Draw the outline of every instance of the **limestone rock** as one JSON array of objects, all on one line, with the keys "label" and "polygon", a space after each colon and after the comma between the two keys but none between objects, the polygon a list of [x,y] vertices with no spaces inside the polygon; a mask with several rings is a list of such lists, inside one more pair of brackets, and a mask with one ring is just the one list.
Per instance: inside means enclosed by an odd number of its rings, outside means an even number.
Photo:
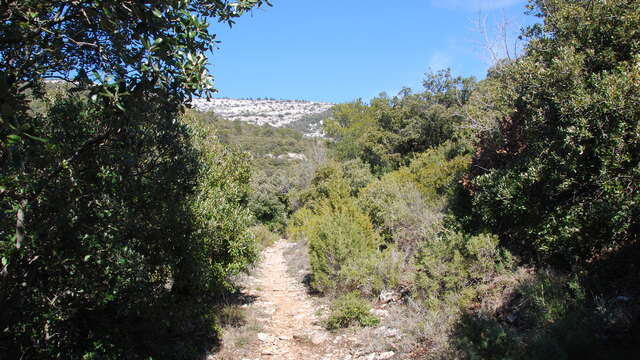
[{"label": "limestone rock", "polygon": [[377,329],[376,328],[376,333],[379,335],[390,338],[393,337],[400,337],[400,331],[399,329],[391,328],[384,326],[382,326]]},{"label": "limestone rock", "polygon": [[395,291],[387,290],[385,290],[380,293],[379,298],[380,302],[384,304],[393,302],[397,302],[401,298],[401,294]]},{"label": "limestone rock", "polygon": [[327,341],[329,339],[328,338],[327,334],[320,332],[315,332],[311,334],[310,339],[311,343],[312,343],[315,345],[319,345]]},{"label": "limestone rock", "polygon": [[371,312],[375,315],[381,318],[387,317],[389,313],[388,312],[387,310],[381,309],[372,309]]}]

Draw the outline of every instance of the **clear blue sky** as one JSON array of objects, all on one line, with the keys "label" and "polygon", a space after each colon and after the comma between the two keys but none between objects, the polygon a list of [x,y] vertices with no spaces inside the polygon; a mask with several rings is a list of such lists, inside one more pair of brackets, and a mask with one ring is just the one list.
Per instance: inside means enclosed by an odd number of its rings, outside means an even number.
[{"label": "clear blue sky", "polygon": [[220,24],[211,25],[211,31],[218,35],[219,49],[210,56],[210,69],[215,79],[215,85],[219,92],[215,97],[249,98],[266,97],[334,102],[344,102],[359,98],[367,100],[384,91],[394,96],[403,86],[419,88],[424,75],[430,68],[434,70],[450,67],[454,74],[483,78],[488,67],[481,35],[474,29],[480,12],[489,19],[488,29],[494,29],[493,23],[504,18],[510,19],[514,32],[534,19],[524,15],[526,0],[322,0],[272,0],[273,6],[255,10],[239,19],[233,28]]}]

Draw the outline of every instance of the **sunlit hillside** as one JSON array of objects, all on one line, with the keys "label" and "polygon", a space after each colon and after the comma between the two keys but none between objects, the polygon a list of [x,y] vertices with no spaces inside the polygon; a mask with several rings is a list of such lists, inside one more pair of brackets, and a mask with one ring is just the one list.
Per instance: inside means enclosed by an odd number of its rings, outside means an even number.
[{"label": "sunlit hillside", "polygon": [[[239,99],[218,98],[214,99],[194,99],[193,104],[194,108],[202,112],[212,112],[224,119],[242,121],[257,125],[270,125],[274,127],[285,127],[295,123],[301,121],[310,116],[324,113],[331,109],[334,104],[328,103],[297,100],[249,99]],[[316,133],[318,126],[304,132],[310,135]]]}]

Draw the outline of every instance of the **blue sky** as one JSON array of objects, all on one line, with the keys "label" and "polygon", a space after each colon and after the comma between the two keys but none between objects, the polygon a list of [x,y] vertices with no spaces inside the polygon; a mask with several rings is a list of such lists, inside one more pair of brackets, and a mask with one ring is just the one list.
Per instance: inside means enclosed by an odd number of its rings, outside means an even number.
[{"label": "blue sky", "polygon": [[487,18],[488,28],[493,33],[495,23],[505,18],[511,22],[513,33],[533,19],[524,15],[526,0],[407,0],[403,1],[361,0],[272,0],[273,6],[255,10],[239,19],[233,29],[220,23],[210,26],[220,42],[219,49],[210,55],[210,69],[215,79],[215,87],[220,91],[215,97],[249,98],[266,97],[334,102],[344,102],[359,98],[367,100],[384,91],[394,96],[403,86],[419,88],[424,75],[430,68],[434,70],[450,67],[454,74],[482,78],[488,69],[487,53],[482,46],[483,38],[475,29],[480,15]]}]

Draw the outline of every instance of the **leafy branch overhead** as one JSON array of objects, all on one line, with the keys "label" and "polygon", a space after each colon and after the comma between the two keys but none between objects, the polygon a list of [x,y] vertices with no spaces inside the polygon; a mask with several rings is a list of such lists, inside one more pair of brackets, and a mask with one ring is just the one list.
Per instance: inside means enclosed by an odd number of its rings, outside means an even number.
[{"label": "leafy branch overhead", "polygon": [[208,95],[214,90],[206,56],[216,45],[215,35],[209,29],[211,20],[231,25],[234,19],[256,6],[269,5],[268,1],[169,0],[149,1],[120,0],[0,1],[0,284],[0,358],[150,359],[195,358],[204,354],[217,339],[215,300],[226,289],[228,277],[244,269],[255,257],[246,202],[249,178],[248,159],[219,143],[210,128],[184,119],[183,107],[193,96]]},{"label": "leafy branch overhead", "polygon": [[[264,0],[214,1],[191,0],[137,1],[132,0],[114,1],[55,1],[25,0],[21,1],[3,1],[0,5],[2,16],[0,31],[4,35],[0,41],[1,72],[0,87],[6,96],[17,97],[27,89],[40,90],[41,80],[48,78],[59,78],[71,81],[81,90],[98,86],[116,83],[122,92],[141,92],[154,87],[165,88],[172,97],[181,100],[194,94],[212,91],[212,79],[206,68],[207,60],[205,55],[215,47],[217,37],[209,31],[210,19],[232,25],[235,18],[255,7],[270,3]],[[110,97],[110,92],[101,92]],[[100,95],[101,90],[93,89]]]}]

